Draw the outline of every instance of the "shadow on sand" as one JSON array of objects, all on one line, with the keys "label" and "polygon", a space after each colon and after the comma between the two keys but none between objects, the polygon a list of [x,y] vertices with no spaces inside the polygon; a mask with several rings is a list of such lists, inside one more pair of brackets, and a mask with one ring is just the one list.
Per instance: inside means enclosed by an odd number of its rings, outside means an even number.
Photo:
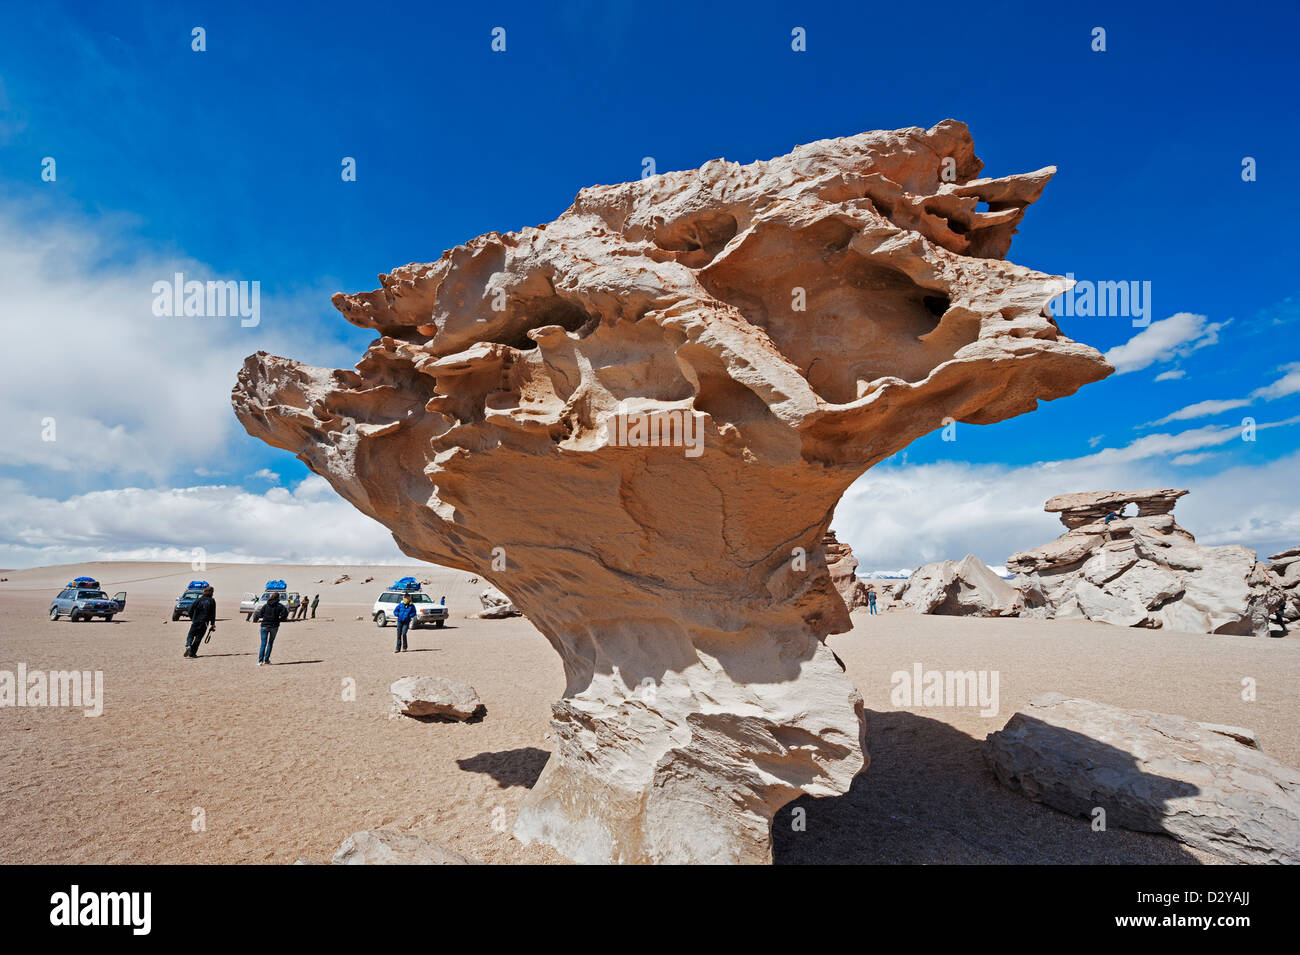
[{"label": "shadow on sand", "polygon": [[[869,766],[844,796],[828,798],[801,797],[780,810],[773,820],[773,861],[788,864],[1199,864],[1199,860],[1168,836],[1124,830],[1112,821],[1106,832],[1093,832],[1089,821],[1041,805],[1000,785],[982,757],[983,739],[974,739],[945,723],[906,712],[867,712]],[[1150,787],[1164,799],[1197,791],[1175,780],[1149,775]],[[1107,763],[1133,767],[1135,760],[1120,750],[1105,746]],[[1104,743],[1061,731],[1076,738],[1080,750],[1095,753]],[[806,812],[806,831],[793,831],[794,809]]]},{"label": "shadow on sand", "polygon": [[530,788],[535,784],[550,756],[548,752],[535,747],[525,747],[513,750],[481,753],[473,757],[458,759],[456,764],[465,771],[489,774],[497,782],[499,789],[519,786]]}]

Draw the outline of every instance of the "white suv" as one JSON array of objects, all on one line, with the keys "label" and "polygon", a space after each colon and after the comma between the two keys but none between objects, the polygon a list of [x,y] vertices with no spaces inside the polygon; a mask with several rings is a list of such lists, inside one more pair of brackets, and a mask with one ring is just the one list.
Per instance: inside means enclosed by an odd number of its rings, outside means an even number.
[{"label": "white suv", "polygon": [[445,603],[433,601],[427,594],[417,591],[402,591],[390,590],[381,594],[375,602],[371,613],[377,626],[386,627],[390,620],[395,622],[394,610],[408,592],[416,608],[417,614],[412,623],[413,628],[431,624],[441,629],[450,615]]}]

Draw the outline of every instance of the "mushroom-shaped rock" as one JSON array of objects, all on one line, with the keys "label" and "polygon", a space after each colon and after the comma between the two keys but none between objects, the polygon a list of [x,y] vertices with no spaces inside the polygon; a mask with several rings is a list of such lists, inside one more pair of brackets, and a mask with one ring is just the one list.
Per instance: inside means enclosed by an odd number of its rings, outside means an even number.
[{"label": "mushroom-shaped rock", "polygon": [[260,353],[246,360],[232,399],[248,432],[293,453],[363,512],[389,527],[405,554],[488,578],[537,627],[562,657],[565,697],[552,708],[555,751],[516,819],[516,837],[550,843],[574,860],[594,862],[768,862],[771,817],[797,796],[842,794],[865,764],[863,702],[823,640],[851,623],[827,571],[823,539],[840,496],[863,471],[951,420],[983,425],[1021,414],[1111,372],[1099,352],[1064,337],[1045,307],[1071,283],[1003,260],[1018,224],[1054,170],[984,179],[966,125],[945,120],[932,128],[874,132],[802,145],[784,157],[742,165],[722,160],[625,184],[587,188],[553,223],[506,234],[487,233],[427,263],[398,267],[372,292],[333,298],[347,320],[380,333],[353,371],[316,368]]},{"label": "mushroom-shaped rock", "polygon": [[[1079,617],[1120,626],[1136,626],[1206,633],[1267,635],[1270,631],[1269,617],[1286,601],[1285,582],[1258,560],[1255,552],[1237,545],[1203,546],[1173,519],[1172,508],[1186,490],[1162,489],[1142,491],[1100,491],[1056,496],[1048,501],[1044,510],[1059,513],[1068,530],[1053,542],[1008,557],[1006,566],[1019,574],[1016,580],[1026,615],[1059,618]],[[1124,518],[1119,512],[1128,504],[1136,504],[1138,513]]]}]

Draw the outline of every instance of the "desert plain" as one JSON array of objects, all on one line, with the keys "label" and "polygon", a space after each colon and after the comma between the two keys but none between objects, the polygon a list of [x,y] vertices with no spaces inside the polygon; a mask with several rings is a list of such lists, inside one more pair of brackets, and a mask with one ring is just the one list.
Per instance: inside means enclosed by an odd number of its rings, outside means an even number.
[{"label": "desert plain", "polygon": [[[486,863],[564,864],[568,860],[545,845],[524,846],[509,835],[514,816],[550,754],[550,708],[565,689],[560,658],[526,619],[474,620],[482,584],[465,573],[426,565],[362,567],[224,564],[195,573],[187,564],[122,562],[0,571],[0,669],[103,671],[103,714],[91,718],[72,708],[0,708],[0,863],[286,863],[327,860],[349,834],[384,826],[414,833]],[[776,863],[1217,863],[1218,858],[1158,836],[1112,828],[1105,831],[1002,789],[982,760],[981,742],[1030,699],[1046,691],[1254,729],[1266,754],[1300,766],[1300,646],[1295,637],[1267,638],[1128,629],[1088,621],[928,616],[902,610],[873,616],[857,610],[852,631],[827,638],[866,702],[870,764],[843,797],[797,800],[776,815],[773,832]],[[426,723],[392,715],[389,685],[408,674],[442,676],[472,684],[488,708],[479,723]],[[927,670],[987,671],[998,675],[998,708],[895,706],[893,675],[918,665]],[[368,614],[378,592],[405,573],[432,580],[425,592],[449,598],[448,627],[412,631],[408,653],[394,654],[394,629],[377,629]],[[236,612],[240,595],[282,576],[292,589],[322,595],[316,619],[282,624],[271,667],[256,668],[257,628]],[[49,622],[48,602],[69,578],[95,575],[107,592],[128,591],[128,609],[111,622]],[[215,585],[220,623],[196,661],[181,657],[188,621],[172,622],[171,606],[188,581],[199,576]],[[1244,679],[1255,680],[1255,700],[1242,699]]]}]

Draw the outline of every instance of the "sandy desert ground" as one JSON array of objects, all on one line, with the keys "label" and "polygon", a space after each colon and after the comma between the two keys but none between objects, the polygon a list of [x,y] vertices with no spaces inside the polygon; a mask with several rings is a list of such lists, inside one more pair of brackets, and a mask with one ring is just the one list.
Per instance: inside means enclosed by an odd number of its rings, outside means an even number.
[{"label": "sandy desert ground", "polygon": [[[518,844],[507,832],[516,810],[547,759],[549,707],[564,687],[559,658],[527,620],[472,621],[478,589],[464,573],[423,566],[409,571],[435,580],[428,593],[447,596],[453,613],[447,629],[414,631],[408,654],[393,654],[394,631],[375,628],[366,615],[378,592],[408,568],[215,565],[198,575],[182,564],[113,563],[0,572],[0,669],[103,670],[105,703],[101,717],[55,708],[0,708],[0,863],[279,863],[328,858],[349,833],[383,825],[409,830],[489,863],[564,863],[555,851]],[[775,861],[794,863],[1211,863],[1218,860],[1162,837],[1115,830],[1104,832],[1000,789],[982,762],[979,743],[1028,699],[1050,689],[1115,704],[1255,728],[1266,753],[1300,766],[1300,642],[1121,629],[1089,622],[972,619],[858,612],[854,631],[830,639],[867,703],[872,764],[843,798],[797,801],[807,812],[807,831],[792,831],[790,806],[774,822]],[[982,717],[976,709],[896,708],[890,703],[891,674],[918,663],[931,670],[998,670],[1001,703],[996,716]],[[389,683],[412,674],[440,675],[474,684],[489,710],[478,724],[424,723],[390,717]],[[240,595],[274,576],[322,598],[316,620],[283,624],[270,668],[255,668],[257,628],[235,613]],[[45,616],[51,596],[79,572],[98,577],[108,592],[128,591],[128,610],[110,623],[51,623]],[[196,575],[215,584],[220,618],[216,634],[196,661],[181,658],[187,622],[170,622],[171,602]],[[1241,700],[1242,678],[1257,680],[1258,700]],[[348,680],[356,681],[355,701],[343,699]],[[207,826],[193,831],[196,808]]]}]

